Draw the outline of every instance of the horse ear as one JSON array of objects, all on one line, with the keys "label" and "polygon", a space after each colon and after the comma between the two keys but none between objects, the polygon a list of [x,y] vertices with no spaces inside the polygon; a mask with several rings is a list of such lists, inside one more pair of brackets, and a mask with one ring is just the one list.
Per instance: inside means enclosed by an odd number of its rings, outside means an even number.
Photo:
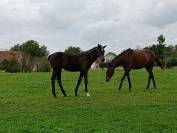
[{"label": "horse ear", "polygon": [[101,46],[99,43],[98,45],[99,49]]},{"label": "horse ear", "polygon": [[104,46],[102,47],[105,48],[108,46],[106,45]]}]

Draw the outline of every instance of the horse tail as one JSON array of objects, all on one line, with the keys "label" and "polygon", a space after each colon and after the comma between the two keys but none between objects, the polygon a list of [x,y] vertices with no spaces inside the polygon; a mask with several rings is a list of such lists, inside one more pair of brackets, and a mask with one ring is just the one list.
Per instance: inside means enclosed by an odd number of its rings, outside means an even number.
[{"label": "horse tail", "polygon": [[48,56],[48,61],[50,61],[51,55]]},{"label": "horse tail", "polygon": [[160,69],[164,69],[164,66],[158,58],[156,56],[155,61],[158,63],[156,64],[162,68]]},{"label": "horse tail", "polygon": [[52,66],[52,63],[51,59],[52,55],[49,55],[48,58],[48,60],[51,66]]}]

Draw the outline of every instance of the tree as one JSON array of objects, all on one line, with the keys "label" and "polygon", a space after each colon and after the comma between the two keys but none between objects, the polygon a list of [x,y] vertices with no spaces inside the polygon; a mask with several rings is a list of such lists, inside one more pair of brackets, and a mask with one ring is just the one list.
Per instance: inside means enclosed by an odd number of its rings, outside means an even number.
[{"label": "tree", "polygon": [[70,54],[77,54],[81,53],[81,51],[80,47],[73,47],[71,46],[67,48],[64,52]]},{"label": "tree", "polygon": [[21,45],[19,44],[14,45],[13,48],[12,46],[10,50],[13,51],[20,51],[21,47]]},{"label": "tree", "polygon": [[42,45],[39,49],[39,57],[47,56],[46,57],[49,55],[49,51],[48,51],[46,46],[44,45]]},{"label": "tree", "polygon": [[165,37],[162,35],[160,35],[157,39],[157,40],[159,43],[160,44],[164,44],[165,40]]},{"label": "tree", "polygon": [[11,58],[8,62],[8,65],[6,67],[6,71],[9,72],[13,73],[18,72],[20,72],[21,66],[21,65],[15,57]]},{"label": "tree", "polygon": [[160,35],[157,39],[158,43],[156,44],[151,45],[151,46],[143,48],[151,51],[155,54],[156,57],[162,59],[164,62],[166,67],[166,59],[165,58],[166,54],[166,50],[165,37],[162,35]]},{"label": "tree", "polygon": [[20,46],[20,44],[14,45],[15,46],[10,49],[13,51],[20,51],[22,55],[22,61],[21,59],[22,67],[22,71],[31,71],[34,64],[34,61],[33,60],[37,57],[47,57],[47,56],[49,53],[46,46],[44,45],[41,46],[41,48],[38,42],[33,40],[30,40],[26,42],[21,44]]},{"label": "tree", "polygon": [[44,45],[43,45],[40,47],[38,42],[33,40],[30,40],[26,42],[21,44],[22,45],[18,44],[17,44],[10,48],[12,49],[9,50],[14,51],[18,51],[28,54],[32,57],[38,57],[47,56],[49,53],[46,46]]},{"label": "tree", "polygon": [[40,47],[38,42],[33,40],[30,40],[22,44],[20,49],[21,51],[26,53],[30,55],[32,57],[38,57],[47,56],[49,52],[47,51],[47,47],[43,45],[43,46]]},{"label": "tree", "polygon": [[164,59],[165,57],[165,45],[166,47],[165,41],[165,37],[162,35],[161,35],[157,38],[158,44],[156,46],[157,51],[156,52],[158,53],[156,53],[158,57]]},{"label": "tree", "polygon": [[168,45],[168,47],[165,43],[165,37],[162,35],[160,35],[157,39],[158,43],[144,48],[145,49],[149,50],[154,52],[157,57],[163,59],[163,64],[164,62],[165,67],[170,67],[177,66],[177,45]]},{"label": "tree", "polygon": [[157,57],[163,59],[165,58],[165,50],[166,46],[165,41],[165,37],[162,35],[160,35],[157,39],[158,43],[156,44],[154,44],[148,47],[143,48],[145,49],[149,49],[147,50],[153,51],[156,56]]}]

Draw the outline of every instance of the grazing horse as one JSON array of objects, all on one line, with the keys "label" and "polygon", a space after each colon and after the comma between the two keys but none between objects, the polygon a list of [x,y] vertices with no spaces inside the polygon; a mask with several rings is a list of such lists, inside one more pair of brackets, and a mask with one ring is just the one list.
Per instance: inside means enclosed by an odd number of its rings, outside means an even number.
[{"label": "grazing horse", "polygon": [[52,78],[51,76],[52,92],[54,97],[56,97],[55,88],[55,80],[57,80],[63,95],[66,96],[67,96],[62,85],[61,80],[61,73],[62,69],[73,72],[80,71],[79,79],[78,80],[75,90],[75,96],[77,96],[77,91],[83,77],[84,77],[85,89],[86,95],[89,96],[91,95],[88,92],[87,86],[88,80],[88,71],[90,68],[93,62],[98,58],[103,62],[104,62],[104,48],[107,46],[103,46],[99,44],[98,45],[98,46],[91,49],[82,53],[73,55],[74,54],[67,54],[63,52],[58,52],[51,54],[48,58],[49,61],[51,66],[53,69]]},{"label": "grazing horse", "polygon": [[122,66],[123,67],[125,72],[124,73],[123,78],[122,76],[121,82],[119,86],[119,90],[120,90],[123,82],[126,76],[127,76],[128,81],[129,85],[129,91],[130,91],[132,86],[131,83],[130,76],[129,71],[130,73],[131,69],[137,69],[146,68],[146,69],[149,74],[148,82],[146,90],[147,89],[149,88],[150,81],[152,78],[154,88],[156,88],[155,80],[154,79],[153,70],[154,62],[156,61],[159,66],[163,69],[163,67],[161,63],[158,59],[152,52],[143,50],[136,50],[128,49],[126,50],[114,58],[111,63],[107,63],[106,80],[107,81],[109,81],[113,75],[116,67]]}]

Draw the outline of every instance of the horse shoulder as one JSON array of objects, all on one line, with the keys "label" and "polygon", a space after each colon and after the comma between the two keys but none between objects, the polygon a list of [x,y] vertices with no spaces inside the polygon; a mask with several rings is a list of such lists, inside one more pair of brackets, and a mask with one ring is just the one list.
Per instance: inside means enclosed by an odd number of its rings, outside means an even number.
[{"label": "horse shoulder", "polygon": [[89,69],[91,67],[92,63],[89,62],[89,59],[86,55],[82,55],[80,58],[80,60],[82,68],[87,69]]}]

